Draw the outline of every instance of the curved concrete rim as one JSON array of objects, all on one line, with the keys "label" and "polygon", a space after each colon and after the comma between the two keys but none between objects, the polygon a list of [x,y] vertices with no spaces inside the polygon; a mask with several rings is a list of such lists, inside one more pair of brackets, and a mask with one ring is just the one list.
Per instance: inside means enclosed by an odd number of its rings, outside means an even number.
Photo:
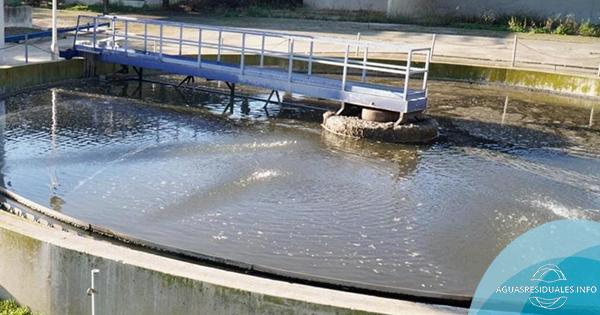
[{"label": "curved concrete rim", "polygon": [[[338,279],[321,277],[237,261],[222,258],[181,249],[152,242],[137,238],[77,219],[38,204],[0,186],[0,194],[8,198],[15,203],[49,218],[97,236],[105,238],[135,249],[141,249],[157,255],[188,261],[221,270],[270,279],[274,281],[283,281],[308,285],[312,287],[345,291],[349,293],[366,294],[370,296],[422,303],[460,307],[466,308],[470,306],[472,300],[471,296],[443,293],[431,291],[392,287],[371,285]],[[0,204],[0,208],[11,213],[22,215],[22,210],[14,207],[4,201]]]},{"label": "curved concrete rim", "polygon": [[266,278],[188,262],[129,247],[91,237],[86,237],[72,231],[65,230],[60,226],[55,226],[28,213],[14,213],[20,210],[14,207],[9,211],[0,211],[0,232],[3,230],[18,234],[56,247],[74,252],[78,255],[90,255],[94,261],[107,260],[120,265],[137,268],[168,277],[177,277],[211,286],[226,288],[251,295],[256,295],[260,300],[273,298],[285,305],[307,305],[308,309],[301,309],[299,313],[306,314],[327,314],[331,312],[314,312],[319,308],[333,309],[336,314],[349,313],[400,314],[456,314],[465,313],[467,309],[448,306],[427,304],[330,289]]}]

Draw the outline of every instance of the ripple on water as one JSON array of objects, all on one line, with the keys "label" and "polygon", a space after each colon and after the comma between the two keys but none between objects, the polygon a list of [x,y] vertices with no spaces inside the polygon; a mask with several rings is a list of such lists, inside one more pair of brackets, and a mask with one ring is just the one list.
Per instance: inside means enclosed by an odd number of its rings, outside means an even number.
[{"label": "ripple on water", "polygon": [[[404,146],[340,138],[321,131],[318,121],[297,111],[291,118],[277,108],[273,115],[262,112],[262,104],[250,101],[245,109],[237,108],[229,119],[222,118],[222,97],[199,93],[194,97],[199,103],[191,104],[172,91],[144,85],[145,101],[114,97],[105,98],[89,93],[100,87],[80,87],[78,92],[55,90],[53,107],[51,92],[38,92],[7,100],[3,178],[16,192],[84,220],[156,242],[216,256],[315,275],[380,285],[437,290],[453,293],[471,293],[488,264],[503,247],[519,235],[536,226],[560,218],[598,219],[598,149],[589,145],[598,134],[583,132],[585,140],[543,137],[549,126],[528,127],[537,121],[554,121],[547,110],[529,111],[521,102],[508,118],[509,127],[493,121],[503,114],[496,95],[484,95],[472,88],[453,93],[452,106],[435,106],[445,100],[443,93],[432,93],[432,113],[446,117],[443,140],[430,146]],[[124,88],[104,84],[102,93],[121,94]],[[561,126],[551,125],[559,135]]]}]

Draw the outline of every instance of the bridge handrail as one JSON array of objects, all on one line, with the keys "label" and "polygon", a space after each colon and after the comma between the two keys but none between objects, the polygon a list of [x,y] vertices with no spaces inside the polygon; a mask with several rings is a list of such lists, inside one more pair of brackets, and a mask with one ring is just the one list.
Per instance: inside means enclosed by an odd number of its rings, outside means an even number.
[{"label": "bridge handrail", "polygon": [[[165,44],[178,44],[180,56],[184,47],[195,47],[198,51],[198,65],[201,66],[202,50],[208,48],[217,50],[217,61],[221,61],[222,51],[232,51],[240,53],[240,70],[243,75],[246,64],[245,59],[246,55],[251,54],[260,55],[260,66],[264,68],[264,57],[271,57],[288,60],[288,79],[291,83],[295,61],[306,62],[308,66],[308,76],[312,75],[313,64],[323,64],[342,68],[342,90],[346,90],[349,69],[356,69],[361,70],[361,81],[366,82],[367,71],[373,71],[404,76],[403,97],[407,100],[409,82],[411,75],[423,74],[422,90],[426,93],[431,47],[413,47],[406,45],[372,43],[364,41],[348,41],[337,39],[263,31],[230,27],[222,27],[166,21],[162,21],[115,16],[103,16],[79,15],[78,20],[78,26],[82,19],[91,19],[93,23],[93,50],[98,49],[97,42],[97,36],[99,29],[99,21],[107,21],[111,23],[108,32],[113,40],[112,48],[104,48],[110,50],[128,51],[129,43],[133,40],[142,40],[144,44],[143,52],[147,53],[148,41],[160,41],[159,58],[162,58]],[[368,61],[368,55],[370,46],[405,49],[399,53],[406,53],[406,65]],[[343,58],[315,54],[313,45],[318,42],[323,42],[327,44],[341,44],[346,45]],[[279,51],[267,49],[265,45],[266,38],[277,38],[286,40],[288,47],[287,51]],[[233,33],[241,35],[241,46],[224,44],[222,34]],[[309,54],[294,52],[294,45],[296,41],[304,41],[310,45]],[[246,38],[248,35],[262,37],[262,43],[261,48],[248,47]],[[204,41],[203,31],[218,32],[218,39],[216,43]],[[164,26],[171,26],[179,28],[179,37],[168,36],[163,33]],[[423,68],[413,66],[413,58],[415,53],[425,55]],[[363,55],[362,60],[349,58],[351,48],[357,47],[357,54],[362,46]],[[190,40],[183,37],[184,30],[191,30],[198,31],[198,40]],[[142,24],[145,30],[143,35],[130,31],[129,24]],[[160,35],[148,34],[148,25],[160,26]],[[125,43],[124,48],[117,48],[115,44],[118,35]],[[116,31],[116,22],[124,22],[124,31]],[[74,41],[74,46],[77,42],[78,33],[76,30]]]},{"label": "bridge handrail", "polygon": [[358,46],[362,48],[368,47],[376,47],[400,49],[404,52],[411,50],[416,51],[423,51],[431,48],[424,46],[413,46],[404,44],[384,43],[362,40],[349,40],[331,37],[305,35],[280,32],[266,31],[249,28],[245,28],[226,26],[219,26],[171,21],[147,19],[114,15],[100,15],[96,16],[90,15],[81,15],[79,16],[92,19],[95,18],[104,19],[109,21],[114,20],[127,21],[144,24],[161,25],[165,25],[177,27],[183,26],[185,28],[210,30],[215,31],[220,31],[228,33],[236,33],[240,34],[244,33],[252,35],[263,36],[276,37],[284,39],[293,38],[293,39],[313,41],[317,42],[343,44],[341,45],[349,44],[352,46]]}]

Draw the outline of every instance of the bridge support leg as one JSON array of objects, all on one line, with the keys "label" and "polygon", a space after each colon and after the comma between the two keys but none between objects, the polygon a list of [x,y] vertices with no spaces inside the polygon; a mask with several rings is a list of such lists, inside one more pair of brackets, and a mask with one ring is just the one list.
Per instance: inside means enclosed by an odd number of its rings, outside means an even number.
[{"label": "bridge support leg", "polygon": [[134,66],[133,69],[136,73],[138,76],[138,81],[141,82],[143,81],[143,68],[138,68]]},{"label": "bridge support leg", "polygon": [[281,98],[278,90],[272,90],[268,98],[263,107],[263,109],[265,109],[271,101],[272,97],[275,95],[277,98],[277,102],[280,106],[281,104]]},{"label": "bridge support leg", "polygon": [[232,113],[233,113],[234,106],[235,92],[235,87],[236,87],[235,83],[233,83],[225,82],[228,87],[229,87],[230,91],[230,95],[229,104],[225,107],[224,112],[225,113],[229,108],[229,112]]},{"label": "bridge support leg", "polygon": [[189,84],[195,82],[195,80],[193,76],[188,76],[182,80],[178,85],[177,87],[181,87],[184,84]]}]

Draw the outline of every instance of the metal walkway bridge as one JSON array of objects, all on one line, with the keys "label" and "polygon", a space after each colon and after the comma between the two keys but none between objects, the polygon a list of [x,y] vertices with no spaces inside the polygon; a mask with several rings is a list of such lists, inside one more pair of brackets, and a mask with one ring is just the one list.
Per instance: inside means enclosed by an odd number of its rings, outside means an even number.
[{"label": "metal walkway bridge", "polygon": [[[425,111],[427,103],[427,81],[431,48],[345,40],[227,27],[222,27],[112,16],[82,16],[78,20],[71,56],[95,54],[100,61],[162,71],[177,74],[227,82],[233,92],[237,83],[273,90],[269,99],[280,90],[328,100],[341,101],[343,111],[344,103],[363,107],[400,113],[399,122],[404,113],[413,113]],[[369,53],[383,51],[407,56],[401,60],[369,61]],[[395,82],[399,86],[370,82],[374,76],[394,77],[386,82]],[[420,67],[415,66],[415,58],[420,58]],[[78,31],[91,25],[87,32]],[[224,58],[233,54],[236,58]]]}]

